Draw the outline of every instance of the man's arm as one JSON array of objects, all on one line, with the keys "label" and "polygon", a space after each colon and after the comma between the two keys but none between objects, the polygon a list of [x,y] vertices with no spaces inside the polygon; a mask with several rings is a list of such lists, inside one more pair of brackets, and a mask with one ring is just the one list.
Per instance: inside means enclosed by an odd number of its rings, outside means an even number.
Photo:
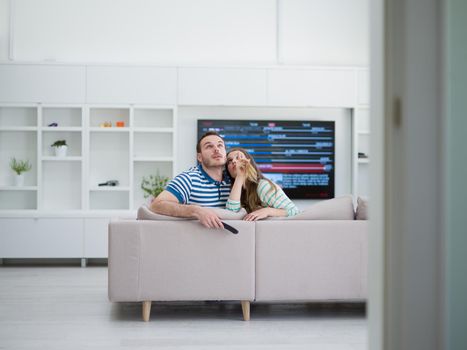
[{"label": "man's arm", "polygon": [[151,210],[159,214],[177,217],[190,218],[195,218],[199,220],[201,224],[209,228],[223,228],[223,225],[220,219],[213,210],[194,205],[180,204],[177,198],[173,194],[166,190],[165,190],[157,196],[151,204]]}]

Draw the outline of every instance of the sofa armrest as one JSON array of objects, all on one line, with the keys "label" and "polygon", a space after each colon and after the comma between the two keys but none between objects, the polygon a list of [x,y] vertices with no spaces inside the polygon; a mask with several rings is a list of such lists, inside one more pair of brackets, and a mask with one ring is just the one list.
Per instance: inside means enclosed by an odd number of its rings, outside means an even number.
[{"label": "sofa armrest", "polygon": [[139,282],[141,233],[139,223],[135,220],[119,220],[109,222],[109,237],[108,241],[109,245],[108,268],[108,296],[110,301],[139,301]]},{"label": "sofa armrest", "polygon": [[235,227],[240,232],[235,235],[224,229],[207,229],[196,220],[173,221],[153,220],[113,221],[109,226],[109,297],[111,301],[164,301],[187,300],[254,300],[255,290],[255,223],[237,220],[225,222]]}]

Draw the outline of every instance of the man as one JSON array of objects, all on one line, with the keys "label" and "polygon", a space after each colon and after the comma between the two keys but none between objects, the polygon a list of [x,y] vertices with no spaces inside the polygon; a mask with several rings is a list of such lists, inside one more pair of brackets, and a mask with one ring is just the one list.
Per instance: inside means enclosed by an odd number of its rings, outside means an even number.
[{"label": "man", "polygon": [[151,210],[159,214],[179,217],[194,218],[199,219],[200,223],[209,228],[222,228],[224,227],[220,219],[214,211],[210,207],[224,208],[230,193],[230,182],[225,172],[226,156],[226,151],[224,142],[220,135],[211,131],[204,134],[199,140],[196,147],[197,153],[198,166],[192,168],[178,175],[168,184],[166,188],[151,204]]}]

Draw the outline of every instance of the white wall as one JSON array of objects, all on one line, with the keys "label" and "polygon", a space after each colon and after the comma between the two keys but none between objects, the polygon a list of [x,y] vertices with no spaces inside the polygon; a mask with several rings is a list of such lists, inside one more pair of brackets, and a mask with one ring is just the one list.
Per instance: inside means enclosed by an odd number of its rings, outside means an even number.
[{"label": "white wall", "polygon": [[[177,123],[178,133],[178,146],[176,151],[177,165],[176,172],[181,172],[196,164],[196,152],[195,147],[197,139],[197,119],[260,119],[283,120],[332,120],[336,122],[336,157],[335,190],[336,196],[351,193],[351,139],[350,130],[351,124],[350,111],[346,109],[324,108],[256,108],[250,107],[246,108],[238,107],[180,107],[178,111],[178,119]],[[296,201],[298,205],[301,209],[308,205],[310,205],[311,201]]]},{"label": "white wall", "polygon": [[[123,0],[118,2],[109,0],[11,0],[12,12],[12,33],[3,20],[0,24],[0,37],[6,39],[11,34],[14,60],[23,61],[91,62],[119,63],[196,64],[205,65],[228,64],[274,64],[343,65],[348,66],[367,65],[369,52],[368,41],[368,0],[152,0]],[[5,18],[8,8],[8,0],[0,0],[0,19]],[[0,59],[5,59],[8,55],[2,54]],[[5,42],[0,50],[5,51]]]},{"label": "white wall", "polygon": [[302,0],[281,0],[279,4],[279,53],[280,61],[289,64],[340,65],[350,64],[359,65],[369,65],[369,5],[368,0],[322,0],[318,1]]}]

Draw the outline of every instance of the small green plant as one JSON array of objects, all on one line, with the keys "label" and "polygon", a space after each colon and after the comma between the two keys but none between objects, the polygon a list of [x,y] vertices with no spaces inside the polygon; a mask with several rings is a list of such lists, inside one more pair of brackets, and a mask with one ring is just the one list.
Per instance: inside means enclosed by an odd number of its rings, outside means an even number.
[{"label": "small green plant", "polygon": [[156,175],[149,175],[148,178],[147,178],[143,176],[141,186],[141,188],[143,191],[144,198],[147,198],[151,196],[155,198],[156,197],[163,191],[165,187],[169,180],[169,178],[158,174]]},{"label": "small green plant", "polygon": [[67,146],[66,141],[67,140],[58,140],[54,142],[51,146],[52,147],[54,147]]},{"label": "small green plant", "polygon": [[10,163],[10,167],[17,175],[21,175],[24,172],[31,170],[32,166],[29,160],[24,161],[20,160],[18,160],[15,158],[11,158]]}]

